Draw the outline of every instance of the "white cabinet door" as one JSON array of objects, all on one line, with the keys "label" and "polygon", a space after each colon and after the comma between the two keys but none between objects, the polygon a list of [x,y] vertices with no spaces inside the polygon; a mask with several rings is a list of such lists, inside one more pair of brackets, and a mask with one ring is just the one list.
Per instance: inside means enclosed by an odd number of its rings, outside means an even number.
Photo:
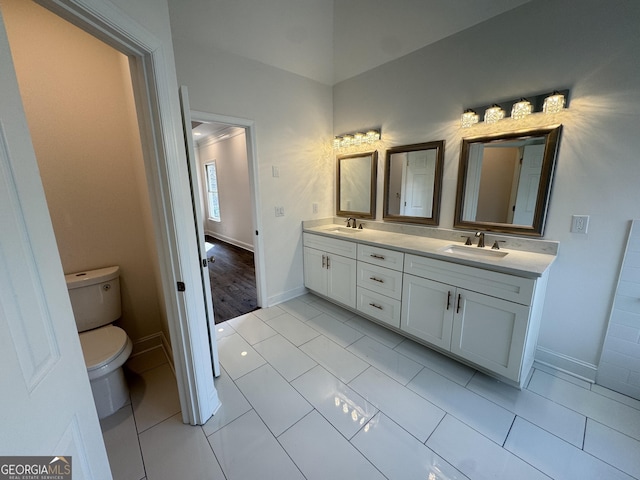
[{"label": "white cabinet door", "polygon": [[316,292],[322,295],[327,295],[326,264],[326,254],[321,251],[307,247],[304,247],[304,283],[307,288]]},{"label": "white cabinet door", "polygon": [[356,308],[356,260],[329,253],[309,247],[304,247],[304,281],[306,288],[352,308]]},{"label": "white cabinet door", "polygon": [[327,265],[327,295],[328,297],[352,308],[356,308],[356,260],[335,255],[327,255],[326,259]]},{"label": "white cabinet door", "polygon": [[404,274],[403,285],[401,323],[400,328],[410,334],[446,350],[450,350],[452,328],[455,305],[455,287],[423,278]]},{"label": "white cabinet door", "polygon": [[459,356],[498,374],[515,381],[519,381],[524,347],[527,331],[528,318],[530,309],[526,306],[465,290],[457,289],[455,302],[461,301],[459,312],[454,315],[452,338],[450,351]]}]

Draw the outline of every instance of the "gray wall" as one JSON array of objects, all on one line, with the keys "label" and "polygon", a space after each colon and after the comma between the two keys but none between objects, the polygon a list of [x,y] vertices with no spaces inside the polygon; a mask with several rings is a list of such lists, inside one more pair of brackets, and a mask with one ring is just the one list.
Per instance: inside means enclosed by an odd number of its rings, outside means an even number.
[{"label": "gray wall", "polygon": [[[640,55],[640,2],[585,0],[580,2],[537,0],[392,62],[334,86],[334,134],[340,134],[379,124],[386,146],[446,139],[446,150],[440,227],[451,228],[453,223],[456,183],[461,137],[470,133],[459,130],[459,116],[465,108],[566,87],[571,89],[570,110],[561,116],[564,124],[544,239],[560,241],[560,253],[551,270],[537,358],[593,379],[600,355],[630,219],[640,216]],[[570,233],[571,214],[591,215],[588,235]],[[382,172],[380,168],[378,191],[378,219],[382,211]]]}]

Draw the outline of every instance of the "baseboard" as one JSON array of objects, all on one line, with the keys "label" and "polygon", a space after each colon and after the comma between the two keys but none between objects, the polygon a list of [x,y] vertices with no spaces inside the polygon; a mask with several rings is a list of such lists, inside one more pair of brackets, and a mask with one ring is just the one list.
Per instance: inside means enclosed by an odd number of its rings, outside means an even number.
[{"label": "baseboard", "polygon": [[142,354],[156,348],[162,348],[172,369],[174,369],[173,355],[171,346],[169,341],[164,334],[165,333],[161,331],[139,339],[134,342],[131,357],[133,357]]},{"label": "baseboard", "polygon": [[595,383],[597,370],[597,366],[551,350],[540,346],[536,347],[535,361],[541,364],[546,365],[580,379],[591,383]]},{"label": "baseboard", "polygon": [[268,303],[267,307],[270,307],[287,301],[302,295],[308,292],[307,288],[303,286],[290,290],[267,298]]},{"label": "baseboard", "polygon": [[205,235],[207,235],[238,247],[244,249],[248,251],[254,252],[254,245],[250,244],[237,240],[218,233],[209,231],[205,231]]}]

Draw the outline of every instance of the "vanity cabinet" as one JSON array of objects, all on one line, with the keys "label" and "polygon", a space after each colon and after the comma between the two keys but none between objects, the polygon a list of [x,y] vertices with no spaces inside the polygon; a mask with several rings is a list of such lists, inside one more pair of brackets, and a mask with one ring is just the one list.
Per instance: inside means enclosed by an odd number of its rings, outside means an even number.
[{"label": "vanity cabinet", "polygon": [[304,233],[303,239],[304,247],[304,282],[306,287],[326,297],[351,308],[356,308],[356,244],[352,242]]},{"label": "vanity cabinet", "polygon": [[305,286],[315,292],[359,312],[366,317],[486,372],[492,374],[520,388],[524,385],[533,363],[548,272],[544,271],[541,276],[524,277],[381,247],[304,232],[304,272]]},{"label": "vanity cabinet", "polygon": [[532,345],[527,343],[529,333],[537,333],[537,321],[532,316],[532,305],[536,291],[540,294],[540,288],[536,288],[536,280],[476,268],[413,255],[406,255],[404,281],[401,329],[413,335],[474,364],[520,384],[529,369],[534,354],[535,338],[532,337]]}]

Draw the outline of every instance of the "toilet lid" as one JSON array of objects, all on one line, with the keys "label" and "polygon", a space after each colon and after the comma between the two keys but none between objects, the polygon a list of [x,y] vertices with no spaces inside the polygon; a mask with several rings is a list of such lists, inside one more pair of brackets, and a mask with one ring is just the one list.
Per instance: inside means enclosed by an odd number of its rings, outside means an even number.
[{"label": "toilet lid", "polygon": [[123,351],[127,343],[127,335],[121,328],[111,325],[84,332],[79,334],[85,362],[88,370],[92,370],[101,367],[110,361]]}]

